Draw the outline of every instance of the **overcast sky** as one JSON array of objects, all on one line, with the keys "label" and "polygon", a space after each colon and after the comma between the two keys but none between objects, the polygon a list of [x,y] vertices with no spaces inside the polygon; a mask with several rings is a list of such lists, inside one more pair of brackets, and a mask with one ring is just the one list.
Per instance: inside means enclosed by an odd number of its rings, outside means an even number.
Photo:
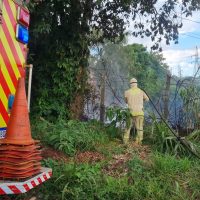
[{"label": "overcast sky", "polygon": [[[185,19],[183,19],[183,27],[178,31],[180,32],[179,39],[179,44],[175,44],[171,43],[171,45],[167,46],[164,43],[161,45],[163,49],[163,54],[166,61],[165,61],[169,66],[172,73],[172,74],[184,76],[190,76],[194,75],[195,69],[197,69],[197,66],[195,66],[195,55],[197,51],[198,47],[199,49],[199,57],[200,55],[200,11],[198,12],[194,12],[192,16]],[[144,38],[144,39],[129,37],[128,42],[129,43],[140,43],[149,48],[152,44],[149,38]],[[131,25],[130,27],[129,26],[130,30],[132,29]]]}]

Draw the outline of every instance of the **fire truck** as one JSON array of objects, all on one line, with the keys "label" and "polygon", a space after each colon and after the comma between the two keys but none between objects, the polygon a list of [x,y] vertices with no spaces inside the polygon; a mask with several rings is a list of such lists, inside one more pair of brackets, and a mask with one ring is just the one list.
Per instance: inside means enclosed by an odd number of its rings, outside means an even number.
[{"label": "fire truck", "polygon": [[[30,15],[29,11],[26,6],[25,2],[21,0],[0,0],[0,152],[0,195],[25,193],[26,192],[47,180],[51,177],[52,173],[51,169],[43,168],[36,174],[30,172],[34,170],[35,165],[31,159],[31,152],[25,149],[34,149],[32,155],[36,155],[38,158],[38,152],[41,150],[34,150],[37,148],[32,143],[24,145],[11,139],[12,135],[9,131],[9,122],[10,124],[13,118],[19,118],[18,121],[20,123],[24,120],[24,116],[13,116],[12,110],[16,100],[15,99],[16,94],[21,95],[19,91],[19,80],[27,78],[28,86],[28,95],[25,94],[27,101],[27,107],[29,107],[30,103],[31,78],[32,74],[32,65],[27,65],[27,59],[29,35]],[[24,155],[21,160],[30,159],[20,165],[18,163],[23,153]],[[22,169],[26,169],[27,172],[19,171],[20,167]],[[12,174],[15,174],[16,180],[13,181]],[[30,175],[30,177],[25,176],[28,171]],[[27,179],[18,179],[17,177],[21,178],[25,177]],[[24,82],[24,92],[25,90],[25,80]],[[7,140],[6,138],[9,133],[9,137]],[[27,76],[27,71],[29,72],[29,76]],[[4,152],[7,156],[3,156]],[[16,169],[12,167],[16,165]],[[12,180],[8,180],[10,176]]]},{"label": "fire truck", "polygon": [[27,52],[27,46],[29,38],[28,28],[29,26],[30,16],[28,10],[23,7],[20,1],[0,0],[0,95],[0,139],[5,137],[7,125],[10,117],[10,111],[12,104],[17,85],[17,80],[21,77],[25,77],[25,71]]}]

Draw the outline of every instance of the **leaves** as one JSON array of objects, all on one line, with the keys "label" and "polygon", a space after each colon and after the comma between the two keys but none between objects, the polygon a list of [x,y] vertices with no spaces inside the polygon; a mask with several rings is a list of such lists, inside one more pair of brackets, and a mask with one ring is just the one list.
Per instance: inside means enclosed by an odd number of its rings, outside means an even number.
[{"label": "leaves", "polygon": [[107,117],[111,124],[113,124],[116,128],[117,124],[120,128],[126,127],[130,127],[130,123],[131,123],[132,116],[129,109],[125,108],[115,107],[111,107],[107,109],[106,114]]},{"label": "leaves", "polygon": [[87,75],[85,74],[78,79],[78,69],[87,67],[91,44],[98,44],[108,40],[115,42],[123,39],[126,34],[125,31],[130,22],[131,16],[136,28],[131,32],[135,36],[148,36],[155,41],[153,49],[160,49],[160,40],[164,39],[168,45],[171,40],[178,41],[178,30],[182,24],[181,20],[170,19],[172,14],[175,18],[174,9],[180,5],[182,8],[182,13],[187,16],[191,14],[192,10],[199,9],[199,2],[196,0],[184,0],[181,6],[177,1],[165,0],[158,12],[156,9],[156,0],[147,1],[139,0],[114,1],[104,0],[97,1],[89,0],[84,1],[76,0],[47,0],[39,1],[31,0],[29,6],[31,13],[31,17],[29,53],[29,62],[34,64],[33,85],[33,112],[38,115],[49,117],[50,121],[59,118],[69,118],[69,114],[70,106],[77,94],[84,94],[86,79]]},{"label": "leaves", "polygon": [[[184,141],[184,138],[182,138],[183,141],[185,145],[184,145],[174,136],[166,125],[166,124],[161,121],[162,122],[158,122],[155,117],[156,116],[152,116],[154,129],[153,127],[152,130],[152,134],[151,136],[155,145],[155,148],[163,153],[171,154],[177,156],[186,156],[191,155],[190,149],[191,150],[197,154],[198,156],[200,152],[199,150],[200,146],[195,144],[197,142],[194,140],[196,137],[197,134],[198,136],[198,132],[194,133],[194,135],[188,137],[189,141]],[[188,148],[185,146],[186,144],[188,147]]]},{"label": "leaves", "polygon": [[43,136],[42,140],[46,143],[63,152],[70,156],[74,155],[79,151],[94,150],[96,147],[96,145],[109,141],[107,136],[104,132],[104,134],[100,133],[101,129],[98,124],[97,126],[91,122],[92,123],[87,123],[75,121],[71,120],[67,122],[61,120],[54,124],[50,123],[43,131],[42,129],[43,132],[48,131],[45,129],[49,129],[47,135]]}]

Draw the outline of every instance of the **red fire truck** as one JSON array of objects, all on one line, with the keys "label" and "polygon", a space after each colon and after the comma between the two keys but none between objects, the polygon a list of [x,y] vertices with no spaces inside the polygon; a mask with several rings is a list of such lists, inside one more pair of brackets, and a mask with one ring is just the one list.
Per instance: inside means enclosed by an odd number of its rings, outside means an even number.
[{"label": "red fire truck", "polygon": [[6,130],[10,115],[10,111],[12,104],[13,97],[16,91],[17,84],[17,80],[21,77],[25,77],[25,71],[27,52],[27,45],[29,38],[28,28],[29,26],[30,17],[29,13],[27,9],[23,7],[20,1],[4,0],[0,0],[0,61],[0,120],[0,138],[3,138],[5,136]]}]

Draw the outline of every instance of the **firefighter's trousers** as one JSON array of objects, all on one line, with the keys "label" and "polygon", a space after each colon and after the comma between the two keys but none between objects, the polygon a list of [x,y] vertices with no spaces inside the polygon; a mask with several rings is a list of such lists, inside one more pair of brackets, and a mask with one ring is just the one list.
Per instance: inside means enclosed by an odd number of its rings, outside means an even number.
[{"label": "firefighter's trousers", "polygon": [[127,128],[125,133],[124,134],[124,139],[123,137],[124,144],[127,144],[129,140],[130,134],[130,132],[133,124],[135,127],[137,132],[136,137],[136,142],[137,144],[141,144],[143,139],[143,128],[144,120],[144,116],[135,116],[131,118],[133,119],[132,120],[130,124],[130,127]]}]

